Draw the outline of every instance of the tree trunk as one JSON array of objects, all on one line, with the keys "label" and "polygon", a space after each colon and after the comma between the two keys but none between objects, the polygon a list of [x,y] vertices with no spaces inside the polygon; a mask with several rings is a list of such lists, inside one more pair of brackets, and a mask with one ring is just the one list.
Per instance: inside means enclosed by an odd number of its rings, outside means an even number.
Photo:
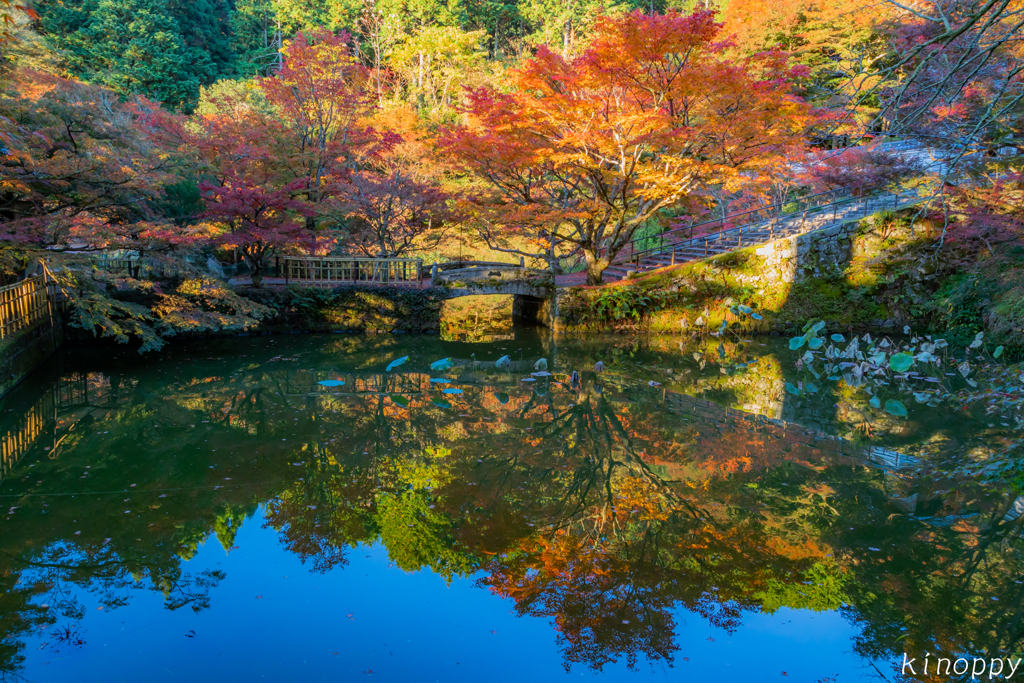
[{"label": "tree trunk", "polygon": [[599,257],[594,253],[589,251],[585,251],[587,279],[586,283],[588,286],[603,284],[603,272],[610,264],[608,259]]},{"label": "tree trunk", "polygon": [[251,285],[255,288],[261,287],[263,267],[263,261],[262,257],[256,257],[243,253],[243,260],[249,267],[251,275]]}]

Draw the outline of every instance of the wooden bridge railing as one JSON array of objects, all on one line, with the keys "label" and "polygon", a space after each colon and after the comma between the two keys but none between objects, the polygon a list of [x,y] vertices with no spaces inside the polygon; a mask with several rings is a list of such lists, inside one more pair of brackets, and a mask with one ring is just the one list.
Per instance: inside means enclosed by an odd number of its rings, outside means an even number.
[{"label": "wooden bridge railing", "polygon": [[0,339],[5,339],[43,319],[51,317],[53,304],[57,299],[59,286],[44,274],[28,278],[18,283],[0,288]]},{"label": "wooden bridge railing", "polygon": [[280,262],[281,272],[287,283],[296,282],[319,284],[383,284],[401,286],[422,286],[422,275],[423,263],[421,259],[381,259],[346,257],[282,257]]},{"label": "wooden bridge railing", "polygon": [[[300,370],[285,376],[284,383],[284,394],[291,396],[304,396],[320,394],[345,395],[422,394],[431,392],[430,373],[348,373],[340,374],[330,371],[318,371]],[[335,387],[324,387],[318,383],[322,380],[336,380],[341,379],[345,384]]]},{"label": "wooden bridge railing", "polygon": [[513,267],[525,267],[525,259],[521,256],[518,264],[511,262],[481,261],[473,261],[463,260],[440,263],[433,264],[439,272],[443,272],[451,270],[459,270],[468,268]]}]

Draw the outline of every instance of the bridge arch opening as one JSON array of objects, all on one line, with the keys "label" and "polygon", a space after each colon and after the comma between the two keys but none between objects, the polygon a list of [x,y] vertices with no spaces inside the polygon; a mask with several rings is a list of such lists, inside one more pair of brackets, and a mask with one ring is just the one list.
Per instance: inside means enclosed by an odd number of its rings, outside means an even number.
[{"label": "bridge arch opening", "polygon": [[514,325],[519,326],[538,326],[543,325],[545,299],[538,297],[526,295],[514,295],[512,305],[512,320]]},{"label": "bridge arch opening", "polygon": [[441,331],[443,336],[451,338],[479,338],[498,335],[511,334],[515,328],[544,326],[546,298],[527,295],[495,294],[485,294],[456,297],[445,302],[441,312]]},{"label": "bridge arch opening", "polygon": [[514,325],[513,320],[513,297],[509,295],[473,295],[450,299],[443,304],[440,321],[442,337],[449,339],[481,339],[512,334]]}]

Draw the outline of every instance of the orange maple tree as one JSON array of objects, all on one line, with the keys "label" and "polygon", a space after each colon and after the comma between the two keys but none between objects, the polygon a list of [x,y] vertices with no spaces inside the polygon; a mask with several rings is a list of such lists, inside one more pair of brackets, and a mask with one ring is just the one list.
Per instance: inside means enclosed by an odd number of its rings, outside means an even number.
[{"label": "orange maple tree", "polygon": [[643,225],[662,211],[679,205],[699,204],[711,186],[736,191],[765,179],[802,142],[813,117],[813,110],[790,92],[789,82],[795,74],[782,53],[763,53],[735,62],[724,57],[725,43],[716,42],[721,28],[711,13],[645,15],[638,12],[624,16],[598,18],[590,47],[578,57],[565,58],[544,45],[523,66],[510,72],[511,93],[485,88],[468,92],[468,124],[449,130],[443,148],[456,158],[464,171],[485,182],[493,191],[472,203],[472,217],[483,238],[496,250],[547,260],[554,267],[559,252],[578,251],[586,258],[588,284],[600,284],[603,271]]}]

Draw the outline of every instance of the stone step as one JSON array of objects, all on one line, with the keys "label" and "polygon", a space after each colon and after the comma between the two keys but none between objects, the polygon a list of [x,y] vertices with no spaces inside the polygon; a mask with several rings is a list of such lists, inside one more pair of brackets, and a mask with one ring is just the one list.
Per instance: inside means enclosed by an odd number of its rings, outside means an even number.
[{"label": "stone step", "polygon": [[740,235],[734,233],[727,235],[709,235],[703,245],[700,237],[685,240],[686,246],[681,243],[665,245],[656,251],[643,255],[638,263],[626,260],[612,265],[606,271],[606,280],[613,281],[624,278],[628,271],[640,273],[665,267],[673,263],[678,264],[704,259],[731,252],[741,247],[758,246],[782,239],[815,232],[862,215],[869,215],[879,210],[893,207],[892,197],[868,201],[866,209],[864,204],[848,205],[840,208],[824,206],[801,215],[792,214],[784,218],[778,219],[773,224],[767,221],[746,227]]}]

